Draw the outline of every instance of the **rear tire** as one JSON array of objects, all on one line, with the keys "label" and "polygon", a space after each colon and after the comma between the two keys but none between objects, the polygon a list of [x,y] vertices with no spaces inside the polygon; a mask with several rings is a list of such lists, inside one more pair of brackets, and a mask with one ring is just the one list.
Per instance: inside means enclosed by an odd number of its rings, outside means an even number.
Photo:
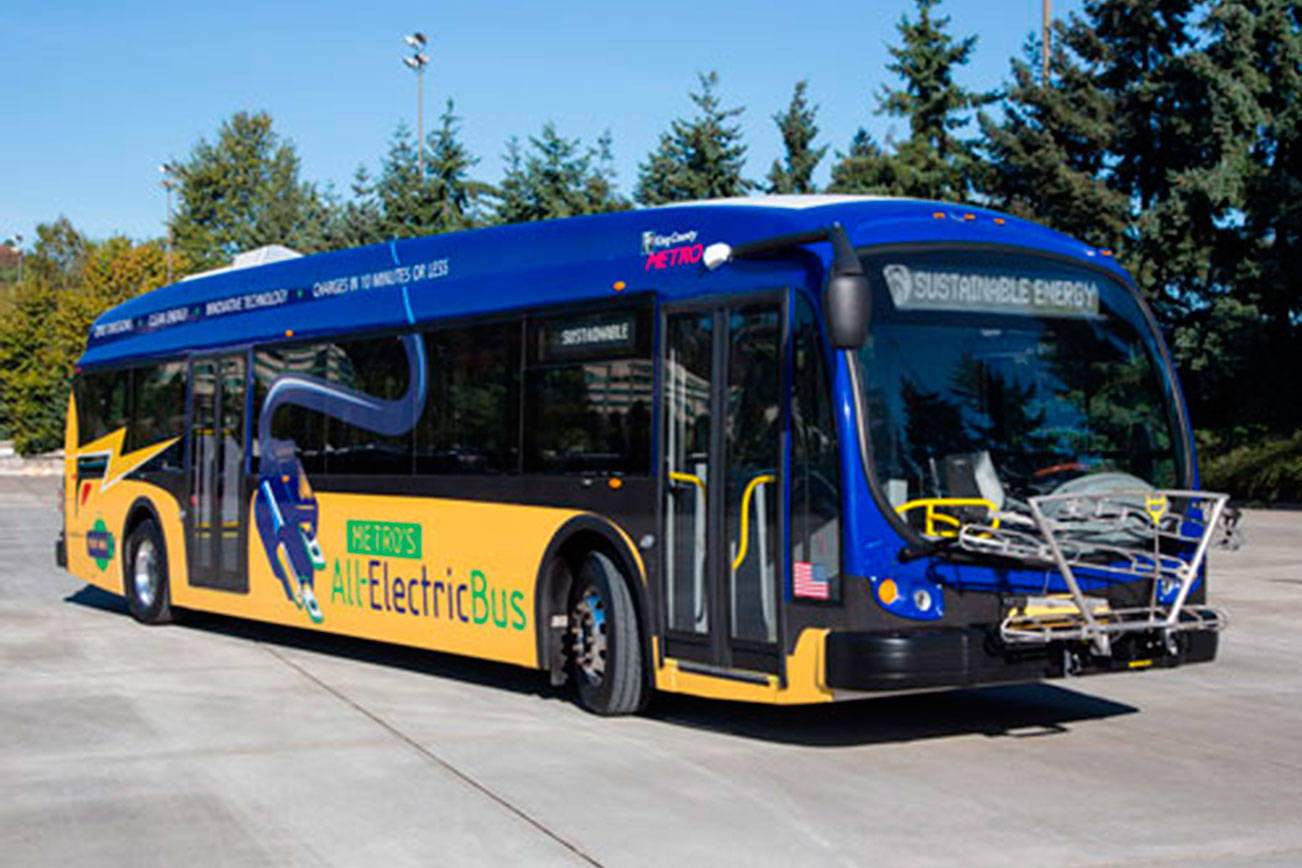
[{"label": "rear tire", "polygon": [[650,694],[646,683],[639,625],[631,591],[623,575],[610,559],[594,551],[585,558],[575,579],[570,599],[567,636],[570,669],[580,705],[596,714],[609,716],[633,714],[644,708]]},{"label": "rear tire", "polygon": [[151,625],[169,623],[175,619],[171,605],[166,548],[160,529],[154,519],[145,519],[136,526],[127,538],[124,556],[124,588],[130,612],[138,622]]}]

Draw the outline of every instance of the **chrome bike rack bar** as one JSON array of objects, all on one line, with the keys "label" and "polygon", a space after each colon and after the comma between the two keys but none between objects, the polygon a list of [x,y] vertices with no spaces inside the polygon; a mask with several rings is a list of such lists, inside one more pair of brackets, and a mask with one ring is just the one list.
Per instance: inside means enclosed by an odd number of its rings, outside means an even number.
[{"label": "chrome bike rack bar", "polygon": [[[1024,561],[1058,569],[1069,595],[1050,600],[1047,613],[1010,612],[1001,625],[1001,638],[1010,644],[1039,644],[1067,640],[1088,641],[1096,655],[1111,656],[1111,639],[1119,634],[1158,631],[1173,652],[1175,634],[1184,630],[1220,630],[1229,622],[1223,610],[1186,606],[1214,537],[1220,545],[1232,545],[1233,530],[1221,527],[1228,495],[1186,490],[1137,490],[1047,495],[1029,498],[1031,521],[1023,515],[1002,513],[1000,526],[969,524],[959,530],[958,546],[967,551]],[[1079,576],[1104,584],[1148,578],[1153,582],[1149,606],[1112,609],[1102,597],[1086,595]]]}]

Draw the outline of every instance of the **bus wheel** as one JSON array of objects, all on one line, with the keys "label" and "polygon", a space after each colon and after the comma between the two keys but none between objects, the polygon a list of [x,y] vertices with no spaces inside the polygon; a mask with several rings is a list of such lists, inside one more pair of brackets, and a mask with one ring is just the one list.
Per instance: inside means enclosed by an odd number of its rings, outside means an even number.
[{"label": "bus wheel", "polygon": [[648,692],[644,677],[639,626],[630,590],[621,573],[606,556],[595,552],[587,555],[577,576],[570,599],[567,640],[571,673],[577,689],[580,705],[600,715],[620,715],[636,713],[644,707]]},{"label": "bus wheel", "polygon": [[127,600],[132,616],[141,623],[150,624],[170,623],[173,619],[167,576],[167,557],[162,535],[155,521],[147,518],[134,528],[126,541],[124,580]]}]

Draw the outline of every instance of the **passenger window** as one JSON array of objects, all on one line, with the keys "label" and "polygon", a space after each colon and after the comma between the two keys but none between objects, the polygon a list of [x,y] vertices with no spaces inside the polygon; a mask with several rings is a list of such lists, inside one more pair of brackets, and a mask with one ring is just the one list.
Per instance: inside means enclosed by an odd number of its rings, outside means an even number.
[{"label": "passenger window", "polygon": [[150,468],[157,469],[182,470],[183,466],[182,436],[185,428],[185,411],[187,366],[185,362],[179,361],[135,369],[132,373],[133,412],[126,440],[126,450],[133,450],[143,448],[171,438],[179,438],[175,443],[150,462]]},{"label": "passenger window", "polygon": [[[339,342],[327,346],[327,379],[341,394],[356,393],[381,402],[396,402],[408,395],[410,375],[406,349],[398,336],[390,336]],[[412,432],[391,436],[378,433],[363,425],[351,424],[327,414],[326,429],[326,473],[344,475],[409,475],[412,469]]]},{"label": "passenger window", "polygon": [[522,323],[513,322],[444,329],[425,334],[430,370],[430,395],[416,435],[416,472],[422,474],[496,474],[517,472],[519,463],[520,338]]},{"label": "passenger window", "polygon": [[650,472],[653,377],[649,308],[532,320],[529,324],[529,362],[525,376],[524,471],[557,474],[602,473],[645,475]]},{"label": "passenger window", "polygon": [[[264,410],[269,387],[279,375],[290,372],[327,380],[331,364],[339,365],[339,348],[329,344],[304,344],[294,346],[268,348],[257,351],[254,356],[255,376],[255,406],[261,415]],[[326,452],[326,417],[319,412],[299,406],[288,404],[273,408],[270,429],[273,439],[294,441],[303,470],[309,474],[325,472]],[[256,457],[259,447],[256,439],[259,423],[255,418],[252,427],[254,434],[253,449]]]},{"label": "passenger window", "polygon": [[124,368],[111,371],[81,374],[75,387],[80,445],[84,445],[126,426],[128,421],[130,371]]}]

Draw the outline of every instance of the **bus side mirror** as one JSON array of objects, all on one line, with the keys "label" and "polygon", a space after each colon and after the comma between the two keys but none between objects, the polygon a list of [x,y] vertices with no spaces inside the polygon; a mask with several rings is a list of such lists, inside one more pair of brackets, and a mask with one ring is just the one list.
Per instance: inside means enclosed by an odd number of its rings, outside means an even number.
[{"label": "bus side mirror", "polygon": [[871,312],[871,289],[861,263],[840,224],[832,224],[830,234],[834,252],[824,292],[823,306],[829,338],[835,348],[857,350],[864,345],[869,329]]}]

